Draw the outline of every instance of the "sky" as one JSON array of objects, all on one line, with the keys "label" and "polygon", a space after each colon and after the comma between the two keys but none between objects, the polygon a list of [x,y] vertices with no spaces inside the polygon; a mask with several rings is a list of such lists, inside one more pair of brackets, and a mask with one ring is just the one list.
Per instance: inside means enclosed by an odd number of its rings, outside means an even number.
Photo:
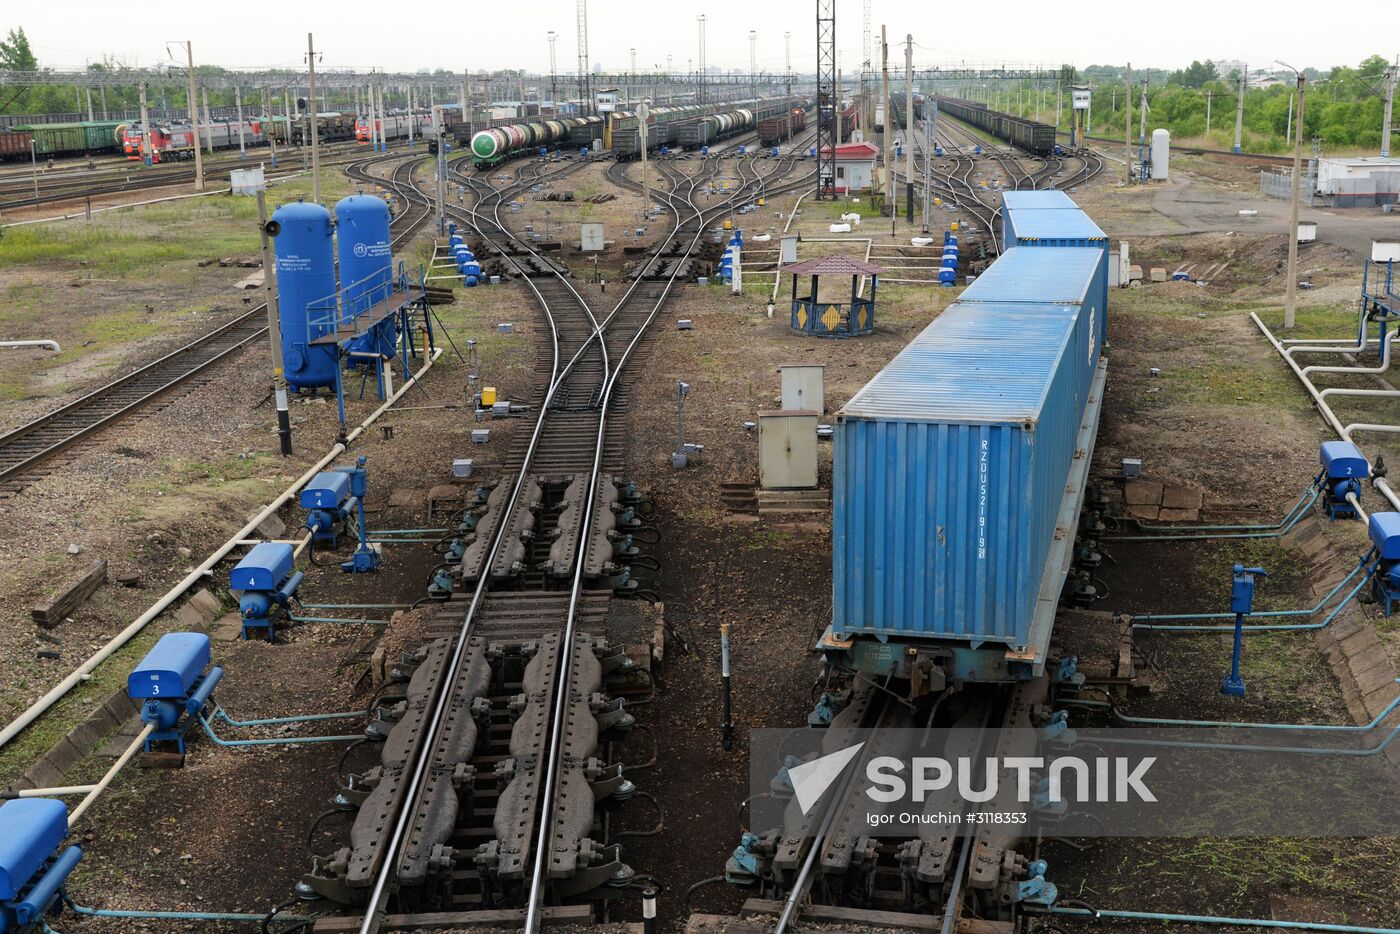
[{"label": "sky", "polygon": [[[384,22],[385,5],[357,0],[303,0],[293,3],[247,0],[232,7],[203,0],[173,4],[113,6],[110,0],[61,0],[45,3],[7,3],[0,30],[23,27],[42,66],[71,70],[109,55],[125,64],[149,66],[168,59],[166,40],[191,39],[197,62],[243,69],[303,67],[306,31],[314,32],[323,68],[383,69],[393,71],[523,68],[533,72],[549,70],[548,30],[556,30],[558,73],[576,72],[576,0],[525,0],[515,3],[413,4],[414,18],[403,25]],[[880,26],[889,27],[891,68],[904,66],[904,35],[914,35],[916,67],[955,63],[1108,64],[1177,68],[1195,59],[1242,60],[1261,68],[1279,59],[1301,68],[1353,65],[1374,52],[1392,58],[1398,50],[1383,48],[1385,29],[1304,29],[1316,5],[1284,0],[1264,11],[1238,0],[1178,0],[1158,6],[1089,0],[1060,5],[1004,0],[980,15],[976,4],[951,7],[922,0],[872,0],[872,26],[877,67]],[[592,0],[588,3],[590,59],[607,70],[629,71],[634,47],[638,72],[665,69],[668,55],[677,71],[698,55],[698,14],[706,13],[706,64],[725,69],[749,69],[749,30],[756,32],[759,69],[777,71],[784,67],[784,31],[792,32],[792,65],[799,72],[815,70],[815,0],[770,0],[764,3],[707,4],[700,0],[669,0],[663,3]],[[837,46],[841,68],[853,72],[862,60],[862,1],[837,0]]]}]

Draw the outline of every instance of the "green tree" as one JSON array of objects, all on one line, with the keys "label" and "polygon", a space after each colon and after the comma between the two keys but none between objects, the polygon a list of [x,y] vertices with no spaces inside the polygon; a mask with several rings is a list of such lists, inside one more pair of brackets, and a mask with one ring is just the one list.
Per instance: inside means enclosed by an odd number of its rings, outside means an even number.
[{"label": "green tree", "polygon": [[6,40],[0,42],[0,68],[12,70],[25,71],[37,70],[38,64],[22,27],[17,30],[11,29]]},{"label": "green tree", "polygon": [[1215,80],[1219,77],[1214,65],[1211,61],[1202,62],[1194,60],[1187,68],[1172,72],[1168,78],[1167,83],[1190,88],[1202,88],[1206,83]]}]

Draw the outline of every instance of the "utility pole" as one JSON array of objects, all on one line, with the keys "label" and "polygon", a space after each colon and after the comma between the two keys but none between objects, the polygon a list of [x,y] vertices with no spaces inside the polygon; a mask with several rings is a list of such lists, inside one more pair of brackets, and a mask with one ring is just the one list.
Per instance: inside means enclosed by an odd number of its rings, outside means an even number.
[{"label": "utility pole", "polygon": [[277,144],[273,127],[271,97],[269,89],[265,86],[261,90],[262,109],[264,116],[264,135],[268,142],[269,146],[271,166],[275,168],[277,164]]},{"label": "utility pole", "polygon": [[873,78],[872,0],[863,0],[863,56],[858,91],[860,102],[861,124],[873,133],[874,119],[873,94],[874,88],[867,85],[867,76]]},{"label": "utility pole", "polygon": [[[207,88],[201,88],[201,94],[203,106],[203,124],[204,140],[207,151],[211,156],[213,152],[212,139],[212,131],[213,127],[211,113],[208,101],[208,97]],[[196,133],[196,147],[198,144],[198,130]]]},{"label": "utility pole", "polygon": [[699,78],[697,92],[698,103],[705,103],[706,39],[706,17],[703,13],[697,16],[698,32],[698,52]]},{"label": "utility pole", "polygon": [[435,134],[437,151],[435,162],[436,173],[437,221],[438,232],[441,236],[446,230],[445,212],[446,192],[446,134],[443,108],[436,105],[433,109],[433,126]]},{"label": "utility pole", "polygon": [[1132,72],[1131,63],[1128,63],[1126,73],[1125,108],[1125,157],[1127,164],[1127,179],[1130,184],[1133,180],[1131,134],[1132,112]]},{"label": "utility pole", "polygon": [[1400,71],[1400,59],[1396,64],[1392,64],[1387,70],[1386,81],[1386,89],[1380,150],[1380,156],[1387,159],[1390,154],[1390,142],[1392,119],[1392,111],[1397,81],[1397,75]]},{"label": "utility pole", "polygon": [[86,96],[86,100],[87,114],[89,122],[94,122],[94,116],[91,87],[85,88]]},{"label": "utility pole", "polygon": [[[195,168],[195,190],[202,192],[206,188],[199,134],[199,123],[197,115],[195,87],[195,74],[192,50],[192,41],[186,39],[184,43],[187,53],[187,106],[191,128],[194,134],[193,141]],[[106,106],[104,97],[103,108],[105,113]]]},{"label": "utility pole", "polygon": [[1296,74],[1298,107],[1294,145],[1291,186],[1290,226],[1288,233],[1288,255],[1284,328],[1291,329],[1295,326],[1296,308],[1298,232],[1300,204],[1301,170],[1301,148],[1304,132],[1305,74],[1293,68]]},{"label": "utility pole", "polygon": [[[589,90],[588,63],[587,6],[586,0],[577,0],[576,7],[577,42],[577,61],[580,102],[585,114],[593,114],[594,105]],[[488,109],[491,104],[488,98]]]},{"label": "utility pole", "polygon": [[932,186],[931,171],[933,156],[934,123],[936,119],[936,104],[931,94],[926,100],[926,108],[924,128],[924,146],[925,154],[923,178],[922,231],[925,235],[930,232],[931,196]]},{"label": "utility pole", "polygon": [[637,108],[643,191],[643,225],[646,225],[650,217],[650,195],[649,174],[647,154],[648,144],[648,129],[649,107],[644,100]]},{"label": "utility pole", "polygon": [[142,127],[141,153],[143,164],[149,166],[153,164],[152,140],[152,130],[147,103],[147,86],[145,82],[141,82],[138,86],[140,112]]},{"label": "utility pole", "polygon": [[236,112],[239,128],[240,159],[247,159],[245,130],[241,100],[241,91],[236,83],[234,88]]},{"label": "utility pole", "polygon": [[1209,134],[1211,126],[1211,124],[1212,91],[1208,89],[1206,92],[1206,133]]},{"label": "utility pole", "polygon": [[906,34],[906,48],[905,52],[906,64],[906,131],[905,136],[906,158],[905,170],[906,178],[906,222],[913,223],[914,201],[914,165],[913,161],[914,149],[913,137],[914,129],[912,47],[912,34]]},{"label": "utility pole", "polygon": [[1147,84],[1144,80],[1141,91],[1141,96],[1139,113],[1140,125],[1139,142],[1140,148],[1145,142],[1145,126],[1148,107]]},{"label": "utility pole", "polygon": [[[885,199],[889,209],[891,218],[891,234],[893,237],[897,213],[897,205],[895,194],[891,140],[893,124],[892,115],[887,112],[883,143],[883,165],[885,177]],[[882,24],[881,31],[882,80],[882,98],[888,111],[890,98],[889,85],[889,71],[887,33],[886,27]],[[835,114],[839,114],[839,102],[834,102]]]},{"label": "utility pole", "polygon": [[409,84],[408,91],[407,142],[410,149],[413,147],[414,139],[414,126],[415,122],[414,103],[414,89],[412,84]]},{"label": "utility pole", "polygon": [[466,69],[462,69],[462,119],[466,124],[466,139],[470,140],[476,133],[476,103],[472,98],[472,78]]},{"label": "utility pole", "polygon": [[314,41],[312,33],[308,33],[308,49],[307,58],[309,71],[308,75],[309,87],[311,158],[314,203],[321,204],[321,199],[319,167],[319,155],[318,110],[316,90]]},{"label": "utility pole", "polygon": [[551,100],[553,111],[556,117],[559,113],[558,103],[557,82],[556,42],[557,36],[556,31],[551,30],[546,33],[549,47],[551,82]]},{"label": "utility pole", "polygon": [[748,34],[750,49],[750,97],[756,100],[758,96],[757,93],[757,69],[756,42],[757,34],[755,30],[750,30]]},{"label": "utility pole", "polygon": [[1239,81],[1237,112],[1233,148],[1233,152],[1241,153],[1243,111],[1247,76],[1247,66],[1241,73]]},{"label": "utility pole", "polygon": [[791,126],[792,96],[791,38],[791,31],[784,32],[785,44],[785,93],[789,118],[788,123],[788,130],[786,138],[790,140],[792,136]]},{"label": "utility pole", "polygon": [[291,429],[288,407],[288,388],[285,375],[280,326],[279,301],[274,260],[269,233],[264,182],[258,189],[257,195],[264,281],[265,305],[273,363],[274,390],[281,455],[288,456],[292,454]]},{"label": "utility pole", "polygon": [[1286,140],[1293,140],[1293,121],[1294,103],[1295,97],[1293,93],[1290,93],[1289,100],[1288,113],[1286,127]]},{"label": "utility pole", "polygon": [[471,116],[468,110],[468,83],[465,77],[459,85],[459,104],[462,122],[470,136],[472,130],[471,121]]}]

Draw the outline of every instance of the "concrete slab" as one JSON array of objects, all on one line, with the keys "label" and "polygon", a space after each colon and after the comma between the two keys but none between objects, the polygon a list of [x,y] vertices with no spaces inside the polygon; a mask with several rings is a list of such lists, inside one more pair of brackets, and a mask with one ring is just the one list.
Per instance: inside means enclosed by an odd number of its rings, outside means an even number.
[{"label": "concrete slab", "polygon": [[1162,492],[1161,505],[1166,508],[1200,511],[1203,505],[1203,495],[1201,491],[1180,487],[1165,487]]},{"label": "concrete slab", "polygon": [[1162,484],[1150,481],[1134,480],[1126,483],[1124,487],[1125,499],[1128,505],[1145,505],[1158,506],[1162,503],[1163,488]]},{"label": "concrete slab", "polygon": [[1187,508],[1170,508],[1164,505],[1160,510],[1158,517],[1161,522],[1193,522],[1199,520],[1199,510]]},{"label": "concrete slab", "polygon": [[211,632],[211,638],[217,641],[236,641],[242,638],[242,617],[237,612],[231,612],[223,615],[214,622]]}]

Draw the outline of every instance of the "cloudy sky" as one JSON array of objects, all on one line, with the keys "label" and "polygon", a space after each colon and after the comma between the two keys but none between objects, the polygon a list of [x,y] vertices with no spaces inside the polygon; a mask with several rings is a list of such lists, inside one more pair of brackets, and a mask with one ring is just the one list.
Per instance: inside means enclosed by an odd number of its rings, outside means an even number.
[{"label": "cloudy sky", "polygon": [[[43,4],[14,1],[0,17],[0,30],[23,26],[42,65],[69,69],[109,55],[127,64],[150,65],[167,59],[165,40],[192,39],[197,60],[235,68],[298,67],[304,60],[305,32],[314,31],[324,67],[395,70],[507,68],[548,69],[547,31],[556,30],[559,73],[576,70],[575,0],[417,4],[402,7],[417,14],[409,22],[388,24],[390,6],[358,0],[302,0],[296,3],[251,0],[231,6],[196,0],[173,4],[113,6],[110,0],[52,0]],[[1294,20],[1308,15],[1300,0],[1285,0],[1264,14],[1253,3],[1181,0],[1159,5],[1086,0],[1057,6],[1023,0],[1004,0],[980,15],[976,4],[949,7],[924,0],[874,0],[872,18],[877,50],[880,25],[889,26],[892,64],[903,65],[903,50],[893,48],[909,32],[915,37],[915,65],[994,62],[1095,64],[1132,62],[1136,66],[1178,67],[1195,58],[1242,60],[1264,67],[1278,58],[1300,67],[1356,63],[1369,54],[1395,55],[1375,29],[1307,29]],[[665,67],[668,54],[678,70],[697,54],[697,14],[707,13],[707,63],[714,67],[748,69],[748,31],[757,31],[759,67],[777,71],[784,65],[784,31],[792,32],[793,68],[809,72],[815,65],[815,0],[716,4],[687,0],[660,3],[590,0],[589,56],[607,70],[627,71],[635,46],[638,71]],[[843,69],[855,69],[861,60],[862,2],[837,0],[838,51]],[[949,18],[961,26],[979,24],[977,30],[953,32],[943,23]],[[1129,28],[1124,21],[1134,13],[1140,18]]]}]

